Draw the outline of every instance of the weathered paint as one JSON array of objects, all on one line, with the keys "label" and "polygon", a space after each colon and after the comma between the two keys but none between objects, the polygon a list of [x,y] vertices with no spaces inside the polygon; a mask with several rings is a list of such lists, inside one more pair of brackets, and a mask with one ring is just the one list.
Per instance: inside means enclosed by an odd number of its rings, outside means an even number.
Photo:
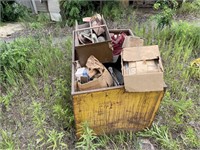
[{"label": "weathered paint", "polygon": [[96,134],[99,135],[104,133],[108,133],[113,132],[117,130],[127,130],[138,131],[150,126],[152,122],[159,107],[161,101],[165,91],[150,92],[132,93],[125,92],[124,87],[120,87],[118,88],[108,88],[107,90],[103,90],[88,92],[86,93],[82,92],[78,94],[73,94],[73,103],[75,119],[76,124],[77,134],[79,136],[81,132],[81,126],[83,122],[88,122],[91,129],[93,129]]}]

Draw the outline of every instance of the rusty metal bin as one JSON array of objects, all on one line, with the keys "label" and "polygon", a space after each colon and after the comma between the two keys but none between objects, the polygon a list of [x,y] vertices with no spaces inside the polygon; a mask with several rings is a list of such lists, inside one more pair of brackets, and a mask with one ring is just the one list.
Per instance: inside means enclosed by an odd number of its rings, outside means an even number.
[{"label": "rusty metal bin", "polygon": [[[104,134],[105,133],[109,133],[121,130],[138,131],[151,126],[155,116],[156,112],[157,112],[165,92],[165,87],[162,91],[146,92],[126,92],[124,86],[118,86],[85,91],[76,91],[76,84],[74,79],[75,69],[72,62],[72,82],[71,91],[73,102],[73,106],[77,135],[80,136],[82,128],[81,127],[82,123],[87,122],[89,123],[89,127],[98,135]],[[75,61],[75,48],[73,44],[72,61]]]}]

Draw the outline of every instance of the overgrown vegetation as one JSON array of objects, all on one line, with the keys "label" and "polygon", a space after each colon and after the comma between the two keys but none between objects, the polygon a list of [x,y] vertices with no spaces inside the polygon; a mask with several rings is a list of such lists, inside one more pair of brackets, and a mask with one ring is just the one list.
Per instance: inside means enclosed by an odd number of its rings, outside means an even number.
[{"label": "overgrown vegetation", "polygon": [[[82,23],[82,18],[88,16],[92,16],[93,14],[101,12],[105,17],[114,20],[118,20],[122,17],[122,13],[125,12],[122,7],[119,1],[114,0],[106,1],[98,2],[100,1],[81,0],[77,0],[69,1],[63,0],[59,2],[61,3],[60,4],[62,17],[64,21],[67,25],[72,26],[74,25],[76,20],[80,23]],[[66,19],[66,23],[65,21]]]},{"label": "overgrown vegetation", "polygon": [[189,1],[183,2],[182,6],[181,7],[177,12],[180,14],[186,14],[184,15],[191,14],[199,16],[200,11],[199,7],[200,9],[200,0],[196,0],[192,1],[193,2]]},{"label": "overgrown vegetation", "polygon": [[[156,118],[152,127],[141,132],[137,133],[121,131],[117,133],[108,135],[104,135],[97,137],[89,127],[89,124],[83,124],[83,134],[79,140],[75,138],[74,125],[74,120],[72,110],[72,102],[70,97],[71,55],[72,38],[62,41],[57,44],[53,44],[53,38],[51,34],[47,36],[40,33],[35,34],[33,37],[19,38],[10,43],[0,43],[0,91],[1,93],[0,98],[0,149],[96,149],[141,149],[141,138],[147,138],[159,149],[173,150],[178,149],[200,149],[199,125],[200,111],[199,103],[200,75],[200,69],[190,62],[200,56],[200,27],[187,22],[170,22],[172,28],[164,27],[161,29],[155,28],[155,24],[150,21],[140,24],[130,18],[128,22],[134,34],[145,39],[145,45],[149,45],[158,44],[161,52],[165,73],[165,81],[168,87]],[[47,21],[44,16],[37,16],[42,19],[38,21],[41,25]],[[122,22],[116,22],[120,25]],[[36,27],[36,31],[40,29]]]},{"label": "overgrown vegetation", "polygon": [[32,30],[36,30],[40,29],[39,30],[44,28],[48,26],[50,21],[50,16],[46,13],[42,13],[42,12],[38,15],[28,15],[25,17],[20,19],[20,21],[22,21],[26,27]]},{"label": "overgrown vegetation", "polygon": [[[199,68],[195,68],[191,69],[190,62],[194,59],[199,57],[200,51],[199,40],[200,36],[199,31],[200,31],[200,27],[194,25],[187,22],[176,22],[172,24],[171,28],[165,28],[161,30],[154,29],[151,25],[151,23],[148,23],[142,27],[137,28],[133,28],[137,35],[144,37],[147,41],[146,44],[158,44],[162,55],[165,71],[165,80],[168,86],[168,89],[161,106],[158,116],[158,120],[157,120],[159,124],[147,131],[142,133],[141,135],[147,137],[152,137],[155,133],[155,139],[153,140],[161,144],[159,145],[165,149],[189,149],[194,148],[195,143],[190,143],[191,139],[187,141],[187,145],[185,140],[186,132],[187,128],[198,128],[199,124],[199,95],[199,79],[196,75],[200,72]],[[156,135],[159,134],[163,134],[162,128],[166,128],[166,132],[170,141],[169,144],[161,143],[161,139],[167,142],[162,135]],[[192,138],[200,140],[197,134],[199,131],[193,133],[191,129]],[[195,148],[197,149],[199,148],[198,141]]]},{"label": "overgrown vegetation", "polygon": [[94,4],[94,3],[88,0],[83,1],[81,0],[73,0],[69,1],[65,0],[61,0],[63,1],[60,1],[61,13],[64,21],[65,19],[66,21],[66,23],[70,26],[74,25],[76,20],[79,22],[81,22],[83,17],[87,16],[91,16],[95,9]]},{"label": "overgrown vegetation", "polygon": [[9,22],[16,21],[20,18],[21,18],[25,17],[28,13],[28,9],[27,9],[21,5],[20,5],[14,1],[0,1],[0,22],[3,21],[1,22],[6,22],[11,21]]},{"label": "overgrown vegetation", "polygon": [[[102,13],[107,19],[111,19],[113,21],[119,20],[122,16],[122,14],[126,11],[122,10],[126,8],[123,8],[123,7],[119,1],[111,0],[113,1],[108,1],[104,2],[103,8],[102,9]],[[128,13],[128,11],[125,12]]]},{"label": "overgrown vegetation", "polygon": [[171,26],[172,22],[173,16],[174,15],[178,5],[178,2],[175,0],[157,0],[155,4],[154,5],[154,9],[161,11],[160,13],[156,15],[157,27],[159,28],[163,28],[165,26]]},{"label": "overgrown vegetation", "polygon": [[178,145],[176,141],[172,139],[171,135],[169,135],[169,128],[166,126],[162,126],[158,127],[158,125],[154,124],[151,129],[146,129],[144,132],[138,133],[139,136],[153,138],[158,142],[161,144],[162,148],[170,150],[178,150]]},{"label": "overgrown vegetation", "polygon": [[[70,97],[70,89],[68,88],[70,84],[70,64],[65,62],[70,61],[71,39],[57,46],[52,44],[51,38],[38,34],[38,36],[34,38],[30,37],[25,39],[24,38],[20,38],[9,44],[1,44],[0,60],[1,64],[1,69],[0,73],[1,77],[1,91],[3,95],[0,96],[0,102],[2,107],[0,116],[1,123],[4,122],[9,121],[6,114],[12,113],[13,108],[20,103],[17,114],[24,118],[24,119],[17,121],[17,126],[19,129],[21,125],[30,121],[30,128],[34,128],[34,134],[27,131],[31,135],[27,138],[32,141],[26,145],[26,148],[47,148],[58,149],[60,148],[65,149],[69,146],[63,141],[67,139],[66,133],[72,133],[72,126],[73,120]],[[23,142],[15,142],[19,137],[21,131],[17,131],[17,136],[14,141],[6,130],[12,130],[13,126],[12,125],[8,127],[4,126],[2,128],[2,136],[7,136],[8,138],[7,143],[1,144],[0,149],[6,149],[12,147],[11,149],[15,149],[22,146]],[[10,120],[15,121],[15,118],[9,118]],[[64,50],[58,49],[62,46]],[[21,94],[26,96],[27,97],[20,96]],[[28,92],[28,95],[24,94]]]},{"label": "overgrown vegetation", "polygon": [[0,129],[0,136],[2,139],[0,141],[0,148],[3,149],[15,149],[16,148],[15,144],[16,145],[14,138],[11,134],[11,132],[5,131],[2,129]]},{"label": "overgrown vegetation", "polygon": [[89,127],[89,125],[86,121],[84,124],[83,122],[82,129],[83,127],[83,132],[81,136],[80,137],[79,142],[77,142],[77,144],[76,148],[85,149],[95,150],[99,147],[101,146],[99,138],[97,137],[93,131],[93,129],[92,131]]}]

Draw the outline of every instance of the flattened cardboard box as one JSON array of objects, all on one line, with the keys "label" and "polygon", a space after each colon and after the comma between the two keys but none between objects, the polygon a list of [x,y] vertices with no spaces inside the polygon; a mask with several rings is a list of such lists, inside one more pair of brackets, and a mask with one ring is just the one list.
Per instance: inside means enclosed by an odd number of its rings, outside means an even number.
[{"label": "flattened cardboard box", "polygon": [[130,47],[124,48],[122,54],[122,71],[124,78],[124,83],[126,91],[131,92],[143,92],[158,91],[162,91],[164,87],[163,73],[163,69],[161,60],[158,46],[156,45],[152,45],[154,46],[150,46]]}]

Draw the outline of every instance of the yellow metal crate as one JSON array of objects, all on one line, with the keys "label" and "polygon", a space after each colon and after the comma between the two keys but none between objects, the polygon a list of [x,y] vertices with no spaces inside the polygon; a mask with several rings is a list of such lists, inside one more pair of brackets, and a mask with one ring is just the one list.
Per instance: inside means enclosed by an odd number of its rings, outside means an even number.
[{"label": "yellow metal crate", "polygon": [[[106,133],[109,133],[121,130],[125,130],[138,131],[151,126],[161,102],[165,92],[165,90],[161,91],[149,92],[126,92],[124,86],[111,87],[86,91],[76,91],[75,87],[74,76],[75,71],[74,69],[74,65],[72,65],[72,85],[71,89],[73,102],[73,107],[76,127],[78,136],[80,135],[82,130],[81,126],[83,122],[88,122],[91,129],[93,129],[96,134],[99,135]],[[75,49],[73,45],[72,61],[76,61],[75,53]]]},{"label": "yellow metal crate", "polygon": [[109,88],[98,90],[91,91],[87,92],[81,92],[73,93],[73,103],[75,120],[76,124],[77,134],[81,133],[81,123],[87,121],[96,134],[100,134],[113,132],[117,130],[129,130],[138,131],[150,126],[152,122],[159,107],[162,98],[164,94],[164,91],[153,92],[133,93],[128,93],[124,91],[124,87],[118,87],[116,88]]}]

